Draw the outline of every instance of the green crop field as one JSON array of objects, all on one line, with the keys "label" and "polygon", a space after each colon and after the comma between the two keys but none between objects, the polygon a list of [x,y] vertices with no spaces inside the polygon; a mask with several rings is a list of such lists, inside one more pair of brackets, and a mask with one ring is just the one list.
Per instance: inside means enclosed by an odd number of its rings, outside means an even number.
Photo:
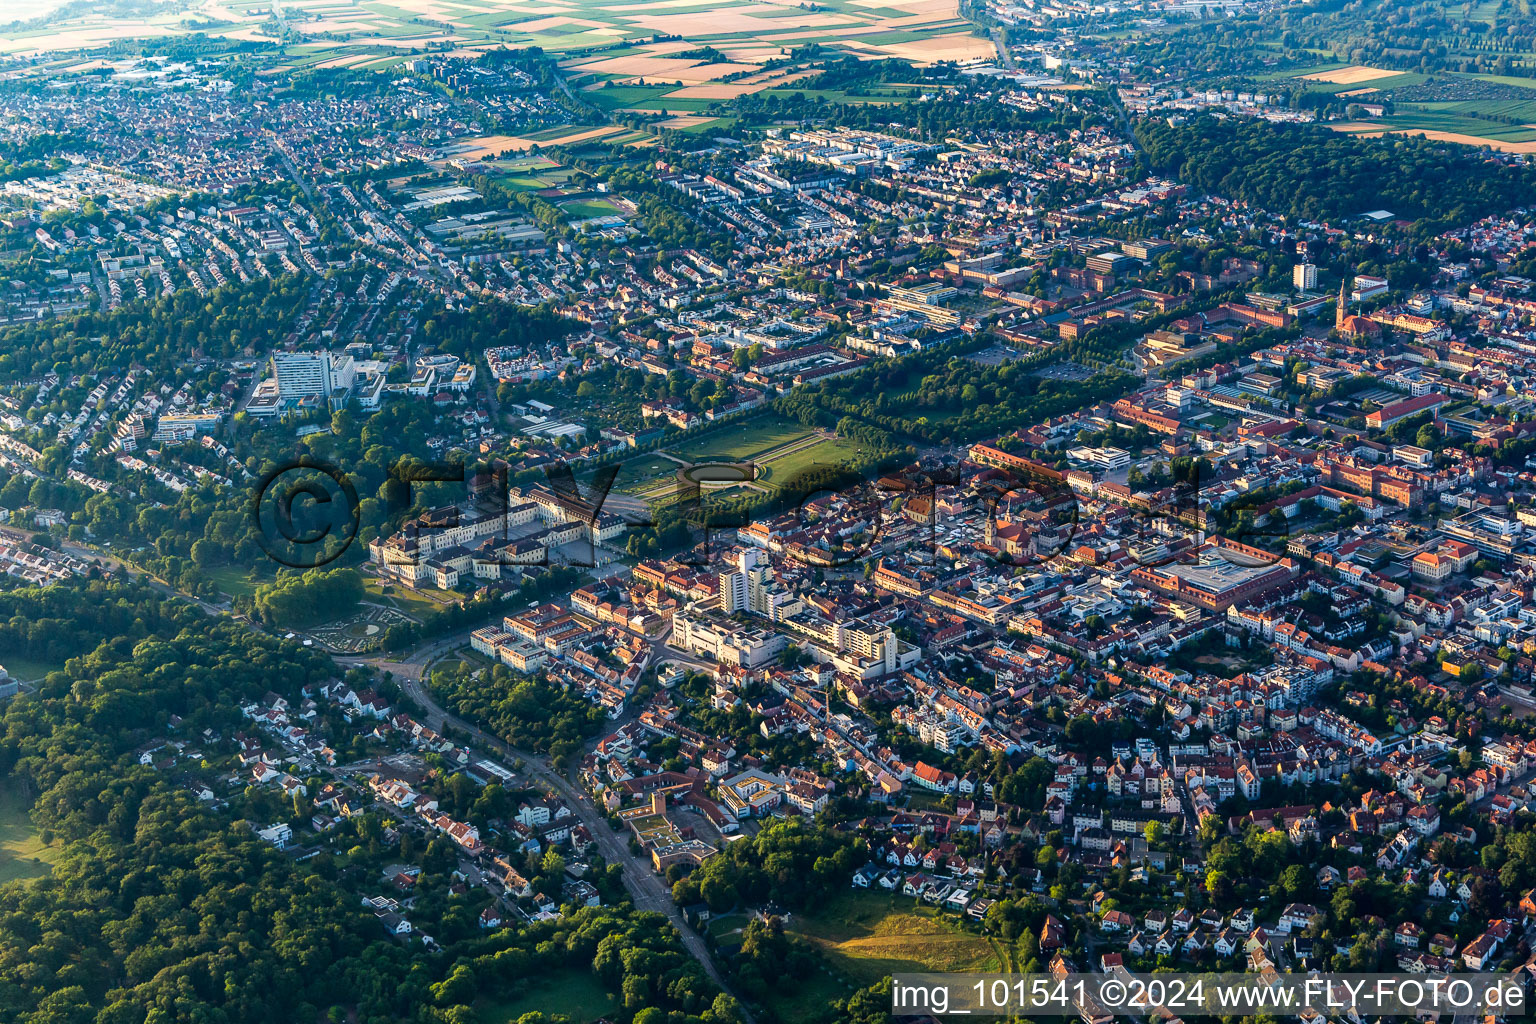
[{"label": "green crop field", "polygon": [[1445,110],[1427,110],[1407,110],[1379,119],[1383,129],[1392,130],[1416,129],[1461,134],[1485,139],[1512,142],[1524,142],[1536,140],[1536,130],[1520,125],[1511,125],[1484,120]]},{"label": "green crop field", "polygon": [[1348,66],[1340,61],[1335,60],[1297,69],[1287,69],[1255,75],[1253,80],[1260,81],[1275,81],[1298,78],[1308,75],[1339,69]]},{"label": "green crop field", "polygon": [[660,85],[607,85],[600,89],[582,92],[582,97],[605,111],[625,109],[660,111],[674,110],[691,112],[705,110],[721,101],[706,98],[668,95],[682,88],[673,84]]},{"label": "green crop field", "polygon": [[1524,124],[1536,123],[1536,99],[1529,100],[1470,100],[1450,102],[1417,104],[1413,105],[1473,118],[1487,118],[1490,114],[1494,117],[1515,119]]},{"label": "green crop field", "polygon": [[757,95],[765,97],[774,96],[781,98],[790,98],[798,95],[813,101],[819,99],[829,103],[845,103],[863,105],[885,105],[899,101],[894,99],[868,95],[853,94],[842,90],[822,89],[798,89],[788,86],[787,88],[766,90]]}]

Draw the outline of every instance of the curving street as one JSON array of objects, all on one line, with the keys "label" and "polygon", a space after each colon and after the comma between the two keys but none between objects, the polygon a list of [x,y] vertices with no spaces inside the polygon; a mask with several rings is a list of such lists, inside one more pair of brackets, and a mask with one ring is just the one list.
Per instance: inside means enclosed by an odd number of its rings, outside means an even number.
[{"label": "curving street", "polygon": [[[366,664],[393,673],[404,694],[425,711],[426,725],[442,733],[448,727],[458,730],[486,749],[508,760],[521,760],[524,772],[561,796],[593,837],[607,862],[623,867],[623,881],[637,909],[666,914],[678,932],[684,946],[722,990],[735,997],[704,940],[687,925],[663,878],[655,874],[649,862],[631,853],[624,833],[616,833],[576,782],[574,767],[568,777],[557,772],[538,754],[513,747],[475,725],[447,711],[433,698],[422,678],[426,666],[442,651],[465,645],[467,633],[426,645],[402,661],[390,661],[374,658],[337,658],[344,665]],[[747,1024],[755,1023],[744,1005],[739,1012]]]}]

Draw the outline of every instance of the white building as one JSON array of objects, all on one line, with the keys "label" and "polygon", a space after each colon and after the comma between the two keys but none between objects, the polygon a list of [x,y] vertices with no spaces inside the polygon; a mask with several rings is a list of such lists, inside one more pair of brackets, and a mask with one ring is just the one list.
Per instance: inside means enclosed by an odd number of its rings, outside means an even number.
[{"label": "white building", "polygon": [[326,349],[310,352],[274,352],[271,359],[274,374],[278,383],[279,398],[286,400],[315,396],[329,398],[335,391],[350,391],[355,377],[355,364],[350,356],[333,354]]},{"label": "white building", "polygon": [[768,568],[759,564],[759,551],[754,548],[747,548],[738,553],[736,570],[721,576],[721,609],[727,614],[745,611],[757,614],[768,614],[768,601],[765,587],[768,575]]}]

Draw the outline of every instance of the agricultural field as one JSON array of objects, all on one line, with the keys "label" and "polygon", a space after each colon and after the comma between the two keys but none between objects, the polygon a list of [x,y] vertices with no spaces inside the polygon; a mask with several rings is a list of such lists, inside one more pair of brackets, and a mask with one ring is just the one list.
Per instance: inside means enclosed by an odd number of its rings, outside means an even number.
[{"label": "agricultural field", "polygon": [[1348,132],[1362,138],[1373,138],[1392,133],[1415,134],[1432,140],[1453,142],[1471,146],[1486,146],[1506,152],[1536,153],[1536,128],[1529,125],[1513,125],[1490,121],[1440,108],[1441,104],[1431,104],[1399,111],[1389,116],[1377,119],[1334,124],[1335,130]]},{"label": "agricultural field", "polygon": [[1429,79],[1423,75],[1361,65],[1341,66],[1336,64],[1317,67],[1258,76],[1259,81],[1286,81],[1305,84],[1308,92],[1348,97],[1368,97],[1394,89],[1399,89],[1421,84]]},{"label": "agricultural field", "polygon": [[[1515,128],[1536,124],[1536,100],[1473,100],[1405,104],[1398,104],[1398,113],[1415,112],[1484,120],[1491,118],[1499,119],[1495,124],[1507,128]],[[1521,125],[1500,124],[1505,118],[1519,121]]]},{"label": "agricultural field", "polygon": [[704,110],[716,101],[697,98],[681,97],[674,95],[683,90],[670,85],[606,85],[599,89],[584,93],[584,98],[605,111],[639,111],[657,113],[687,113]]},{"label": "agricultural field", "polygon": [[1368,82],[1399,76],[1404,73],[1397,71],[1373,68],[1363,65],[1353,65],[1345,67],[1329,69],[1300,74],[1294,77],[1304,80],[1356,87]]},{"label": "agricultural field", "polygon": [[1456,133],[1473,136],[1495,142],[1529,142],[1536,139],[1536,130],[1527,125],[1511,125],[1484,119],[1447,109],[1439,109],[1437,104],[1435,109],[1415,109],[1401,110],[1390,117],[1381,119],[1394,130],[1418,129],[1429,132]]},{"label": "agricultural field", "polygon": [[[1345,65],[1335,60],[1299,69],[1294,68],[1263,72],[1253,76],[1253,81],[1277,81],[1306,78],[1320,74],[1343,69]],[[1310,81],[1320,81],[1314,76]]]},{"label": "agricultural field", "polygon": [[[996,50],[958,15],[957,0],[830,0],[803,6],[759,0],[542,0],[536,5],[505,0],[294,0],[282,4],[282,32],[274,20],[271,5],[240,0],[199,0],[149,16],[113,17],[100,7],[85,10],[40,29],[22,29],[0,40],[0,53],[46,54],[102,45],[124,39],[186,36],[195,32],[242,41],[285,41],[287,58],[280,68],[388,68],[412,53],[428,50],[470,57],[496,47],[537,47],[599,65],[574,73],[664,80],[698,92],[677,98],[723,99],[762,87],[765,82],[720,82],[727,77],[750,76],[760,64],[808,42],[820,42],[863,56],[894,56],[919,62],[993,58]],[[705,61],[669,56],[707,43],[719,50],[725,60]],[[658,36],[678,37],[663,43],[646,43]]]},{"label": "agricultural field", "polygon": [[601,139],[627,131],[622,126],[610,125],[595,126],[568,125],[543,129],[520,136],[502,135],[466,137],[458,139],[444,146],[442,150],[446,157],[470,161],[499,161],[516,160],[508,154],[523,153],[536,147],[549,146],[567,146]]}]

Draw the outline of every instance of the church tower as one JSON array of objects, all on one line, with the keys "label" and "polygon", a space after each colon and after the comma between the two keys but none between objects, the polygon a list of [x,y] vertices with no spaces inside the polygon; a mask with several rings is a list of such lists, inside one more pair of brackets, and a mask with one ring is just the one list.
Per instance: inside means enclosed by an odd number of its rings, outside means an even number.
[{"label": "church tower", "polygon": [[1340,286],[1336,305],[1335,330],[1343,333],[1345,319],[1347,312],[1346,287],[1345,281],[1341,278]]}]

